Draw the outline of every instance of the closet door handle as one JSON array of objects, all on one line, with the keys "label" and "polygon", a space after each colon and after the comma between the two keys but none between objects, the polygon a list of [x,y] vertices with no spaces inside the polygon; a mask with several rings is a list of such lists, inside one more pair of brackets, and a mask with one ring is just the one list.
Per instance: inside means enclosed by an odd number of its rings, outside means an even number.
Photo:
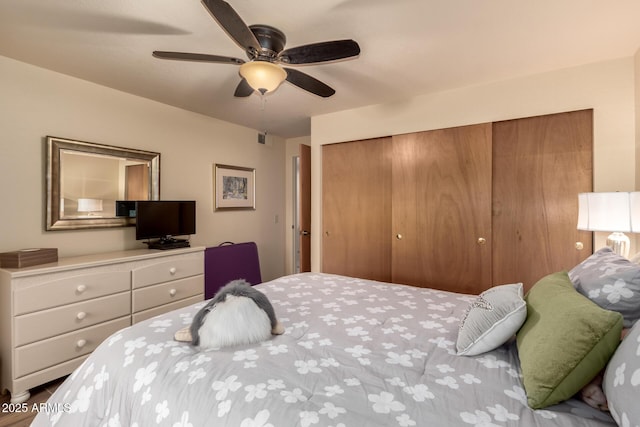
[{"label": "closet door handle", "polygon": [[584,244],[581,242],[579,241],[575,243],[575,249],[578,250],[583,250],[584,248]]},{"label": "closet door handle", "polygon": [[403,235],[399,233],[397,235],[396,233],[396,238],[397,240],[401,240],[403,239]]},{"label": "closet door handle", "polygon": [[486,239],[482,237],[481,237],[477,239],[477,244],[480,245],[485,245],[486,243]]}]

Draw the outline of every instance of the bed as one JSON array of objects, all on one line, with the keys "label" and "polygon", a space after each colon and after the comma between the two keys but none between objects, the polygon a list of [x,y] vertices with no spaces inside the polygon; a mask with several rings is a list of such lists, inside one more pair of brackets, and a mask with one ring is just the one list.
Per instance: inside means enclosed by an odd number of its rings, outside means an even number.
[{"label": "bed", "polygon": [[265,426],[330,426],[334,427],[383,426],[608,426],[617,424],[609,414],[590,407],[580,400],[572,399],[538,410],[529,408],[523,386],[516,341],[512,340],[491,351],[473,356],[457,355],[456,344],[459,325],[475,296],[320,273],[304,273],[280,278],[257,286],[271,301],[287,332],[260,344],[205,351],[173,339],[175,332],[187,325],[204,302],[151,319],[120,331],[104,341],[90,356],[55,392],[34,421],[33,426]]}]

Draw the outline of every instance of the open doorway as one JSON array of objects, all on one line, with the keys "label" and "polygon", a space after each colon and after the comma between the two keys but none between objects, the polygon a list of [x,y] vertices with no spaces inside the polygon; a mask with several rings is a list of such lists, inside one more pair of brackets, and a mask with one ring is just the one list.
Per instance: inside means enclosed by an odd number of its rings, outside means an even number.
[{"label": "open doorway", "polygon": [[293,211],[294,224],[292,228],[293,264],[295,273],[311,271],[310,243],[311,239],[310,231],[311,229],[311,148],[307,145],[301,144],[299,147],[299,155],[293,158]]}]

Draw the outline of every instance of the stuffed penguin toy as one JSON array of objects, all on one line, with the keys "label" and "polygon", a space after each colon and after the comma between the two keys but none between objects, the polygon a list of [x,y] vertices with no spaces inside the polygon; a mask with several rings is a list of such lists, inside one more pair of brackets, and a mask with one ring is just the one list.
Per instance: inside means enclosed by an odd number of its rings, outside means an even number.
[{"label": "stuffed penguin toy", "polygon": [[222,287],[209,302],[196,314],[190,327],[179,330],[175,337],[177,341],[190,341],[192,345],[204,348],[219,348],[247,344],[251,344],[266,340],[273,334],[278,335],[283,333],[284,329],[277,319],[273,308],[266,295],[254,288],[244,280],[235,280]]}]

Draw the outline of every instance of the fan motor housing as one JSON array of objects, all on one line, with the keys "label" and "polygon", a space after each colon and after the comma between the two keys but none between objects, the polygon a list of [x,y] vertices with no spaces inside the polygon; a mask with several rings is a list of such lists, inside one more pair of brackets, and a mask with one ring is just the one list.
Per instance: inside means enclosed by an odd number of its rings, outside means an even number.
[{"label": "fan motor housing", "polygon": [[[258,25],[253,25],[249,26],[250,30],[252,31],[262,48],[262,52],[259,53],[259,56],[265,56],[273,58],[277,56],[284,49],[286,42],[286,37],[284,33],[277,28],[267,25],[260,24]],[[252,59],[251,53],[247,52],[248,56]]]}]

